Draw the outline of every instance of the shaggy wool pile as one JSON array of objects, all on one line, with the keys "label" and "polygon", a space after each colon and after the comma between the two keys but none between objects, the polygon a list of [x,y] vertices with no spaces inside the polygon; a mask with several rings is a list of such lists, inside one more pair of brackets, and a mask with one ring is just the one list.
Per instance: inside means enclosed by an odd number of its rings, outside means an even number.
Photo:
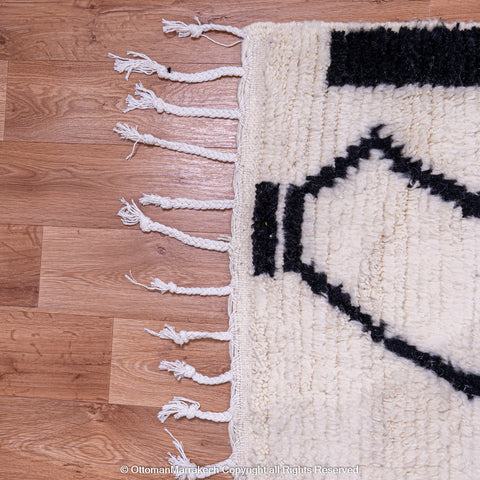
[{"label": "shaggy wool pile", "polygon": [[[377,24],[295,23],[259,23],[231,32],[242,37],[242,68],[222,74],[240,76],[238,153],[234,158],[213,160],[236,161],[231,241],[223,239],[231,259],[232,281],[222,292],[185,292],[176,285],[153,280],[151,289],[181,293],[230,295],[230,329],[221,340],[231,341],[232,367],[223,380],[232,382],[232,405],[221,421],[230,423],[232,457],[207,471],[196,468],[176,440],[181,455],[169,457],[179,478],[202,478],[218,471],[230,471],[236,479],[299,478],[311,479],[420,480],[440,479],[475,480],[480,476],[480,200],[480,29],[476,25],[423,22]],[[139,60],[117,59],[117,70],[169,76],[159,66],[154,68]],[[163,413],[195,416],[200,406],[186,399],[177,399]],[[202,36],[216,26],[166,24],[183,36]],[[199,376],[189,365],[162,365],[178,376]],[[133,141],[159,145],[147,137],[120,127],[118,132]],[[131,225],[134,206],[126,204],[122,219]],[[140,218],[141,227],[151,232],[153,226]],[[224,248],[220,245],[202,244],[200,248]]]}]

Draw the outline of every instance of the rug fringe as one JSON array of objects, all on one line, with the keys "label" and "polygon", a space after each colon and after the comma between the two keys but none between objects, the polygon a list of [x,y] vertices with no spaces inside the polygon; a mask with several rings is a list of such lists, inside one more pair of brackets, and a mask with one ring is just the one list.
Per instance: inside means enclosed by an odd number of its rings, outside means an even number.
[{"label": "rug fringe", "polygon": [[198,373],[193,366],[183,361],[179,360],[173,362],[164,360],[159,365],[159,370],[165,370],[169,372],[172,372],[176,379],[180,380],[183,378],[189,378],[197,383],[207,385],[216,385],[230,382],[232,379],[232,375],[231,370],[217,376],[211,377]]},{"label": "rug fringe", "polygon": [[117,72],[122,73],[126,72],[125,78],[128,80],[131,73],[142,73],[148,75],[156,73],[159,78],[178,82],[191,83],[200,83],[215,80],[224,77],[242,77],[244,73],[243,67],[233,66],[223,66],[212,69],[194,73],[173,72],[170,68],[158,63],[150,58],[146,55],[138,52],[129,51],[126,53],[134,58],[125,58],[109,53],[109,57],[115,59],[114,68]]},{"label": "rug fringe", "polygon": [[145,88],[140,81],[135,88],[135,94],[140,97],[138,99],[131,95],[126,96],[126,102],[128,106],[123,112],[126,113],[135,109],[154,109],[159,113],[166,113],[183,117],[202,117],[220,119],[228,119],[239,120],[239,109],[223,109],[203,107],[194,107],[180,106],[168,103],[156,95],[153,91]]},{"label": "rug fringe", "polygon": [[130,226],[138,224],[143,232],[157,232],[171,237],[187,245],[197,248],[221,252],[227,252],[230,247],[230,243],[222,240],[213,240],[201,237],[192,236],[172,227],[167,226],[158,222],[153,221],[140,210],[133,200],[129,204],[125,199],[121,199],[124,205],[117,214],[121,217],[123,223]]},{"label": "rug fringe", "polygon": [[169,282],[167,283],[157,278],[152,279],[150,287],[136,281],[133,276],[131,270],[128,275],[126,273],[125,278],[134,284],[145,288],[152,291],[156,290],[162,293],[171,293],[183,295],[213,296],[228,296],[231,292],[231,287],[230,285],[219,287],[182,287],[177,285],[173,282]]},{"label": "rug fringe", "polygon": [[201,200],[186,198],[174,198],[151,194],[144,194],[140,201],[141,205],[153,205],[161,207],[163,209],[179,209],[202,210],[225,210],[232,209],[234,204],[234,199],[208,200]]},{"label": "rug fringe", "polygon": [[134,145],[131,152],[125,159],[130,160],[134,154],[136,145],[142,143],[147,145],[156,146],[167,149],[199,156],[210,159],[228,163],[234,163],[237,158],[236,154],[223,152],[213,149],[185,143],[181,142],[174,142],[159,138],[147,133],[143,134],[139,133],[137,127],[133,127],[125,123],[120,123],[119,121],[113,131],[117,133],[124,139],[130,140],[134,142]]},{"label": "rug fringe", "polygon": [[[114,68],[118,73],[124,73],[127,80],[132,73],[151,75],[155,74],[160,78],[176,82],[201,83],[225,77],[243,77],[244,67],[227,65],[195,73],[175,72],[144,54],[128,51],[126,59],[109,53],[109,57],[115,59]],[[125,112],[150,109],[158,112],[184,117],[241,120],[240,108],[230,109],[175,105],[167,102],[138,82],[133,95],[127,95]],[[125,225],[139,225],[143,232],[158,232],[176,239],[187,245],[203,249],[231,253],[231,236],[225,234],[214,240],[193,236],[153,220],[144,214],[134,201],[128,202],[122,198],[123,206],[118,213]],[[131,159],[139,143],[168,149],[226,163],[236,163],[237,154],[180,142],[174,142],[159,138],[149,133],[140,133],[137,128],[124,123],[118,123],[113,130],[123,138],[133,142],[132,152],[125,158]],[[197,24],[189,24],[179,21],[162,20],[164,33],[176,33],[180,37],[198,38],[203,37],[221,46],[230,47],[240,43],[246,34],[241,28],[210,23],[203,24],[195,17]],[[168,454],[168,459],[175,477],[180,480],[191,480],[207,478],[217,473],[227,472],[234,466],[235,444],[232,442],[232,455],[224,461],[202,467],[195,465],[185,454],[182,443],[167,430],[179,455]],[[162,424],[168,417],[192,419],[196,418],[208,421],[229,423],[229,429],[234,428],[232,408],[222,412],[201,411],[199,402],[177,396],[165,404],[157,415]],[[217,210],[228,210],[234,207],[234,199],[218,199],[200,200],[189,198],[174,198],[145,193],[139,201],[141,205],[153,205],[166,209]],[[131,272],[124,277],[134,284],[153,291],[183,295],[216,296],[230,296],[232,292],[231,285],[216,287],[184,287],[155,278],[147,285],[137,282]],[[214,385],[231,382],[234,390],[232,369],[214,378],[198,373],[193,366],[181,360],[171,361],[163,360],[158,369],[171,372],[177,380],[188,378],[199,384]],[[164,328],[158,332],[145,328],[146,333],[182,345],[194,340],[207,339],[232,342],[231,330],[213,332],[177,330],[166,324]],[[239,40],[227,45],[212,39],[205,32],[222,32],[238,36]],[[236,346],[230,342],[231,351]],[[232,299],[229,298],[229,312]]]},{"label": "rug fringe", "polygon": [[[197,16],[193,17],[198,24],[189,24],[179,21],[171,21],[163,19],[162,21],[165,25],[163,28],[164,33],[171,33],[173,32],[178,33],[178,37],[185,37],[198,38],[203,37],[216,44],[228,48],[236,45],[240,43],[244,37],[244,33],[243,29],[231,26],[208,23],[206,24],[202,24]],[[226,44],[219,42],[204,34],[203,33],[208,31],[225,32],[241,38],[241,39],[230,44]]]},{"label": "rug fringe", "polygon": [[200,411],[200,403],[183,397],[176,396],[161,408],[163,409],[158,414],[158,418],[163,424],[172,414],[175,419],[185,418],[190,419],[196,418],[221,423],[231,421],[231,414],[229,410],[222,412]]},{"label": "rug fringe", "polygon": [[194,480],[207,478],[217,473],[228,472],[229,469],[235,466],[234,460],[230,457],[220,462],[213,464],[200,467],[191,461],[185,454],[182,442],[178,441],[165,427],[165,431],[170,435],[173,440],[173,444],[179,453],[180,454],[176,456],[168,452],[168,460],[173,470],[173,475],[179,480]]},{"label": "rug fringe", "polygon": [[230,331],[204,332],[206,331],[191,331],[181,330],[176,333],[175,328],[167,324],[166,323],[164,329],[159,332],[156,332],[146,328],[144,330],[154,336],[164,339],[172,340],[172,341],[180,346],[193,340],[206,339],[212,339],[220,341],[230,341],[232,337]]}]

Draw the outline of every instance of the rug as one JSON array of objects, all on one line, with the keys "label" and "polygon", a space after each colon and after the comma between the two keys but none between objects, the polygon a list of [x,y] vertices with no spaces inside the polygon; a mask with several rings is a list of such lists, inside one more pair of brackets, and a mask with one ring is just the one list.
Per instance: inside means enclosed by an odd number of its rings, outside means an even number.
[{"label": "rug", "polygon": [[239,76],[239,110],[206,109],[168,104],[140,84],[127,100],[128,108],[152,108],[175,115],[239,118],[237,155],[162,139],[122,123],[115,130],[127,140],[204,156],[208,161],[235,162],[234,199],[203,201],[146,195],[139,202],[170,208],[233,209],[232,238],[206,239],[191,236],[146,217],[134,201],[126,203],[119,213],[124,223],[169,235],[194,247],[228,252],[231,264],[231,284],[211,288],[180,286],[165,279],[153,279],[149,290],[193,295],[229,295],[230,328],[225,332],[177,332],[170,326],[154,335],[180,343],[208,337],[230,342],[231,370],[218,377],[206,377],[184,362],[161,362],[160,368],[201,383],[232,382],[231,406],[227,412],[203,412],[197,400],[176,397],[159,412],[160,421],[173,416],[228,422],[233,455],[223,462],[198,468],[177,438],[173,439],[178,451],[168,455],[175,477],[190,480],[228,471],[236,479],[470,479],[480,479],[480,118],[480,28],[474,24],[415,23],[256,23],[241,29],[220,25],[165,22],[165,31],[195,38],[202,36],[216,42],[213,31],[225,31],[242,40],[242,67],[227,66],[194,74],[173,72],[141,53],[114,60],[118,72],[152,74],[174,81],[203,82],[226,76]]}]

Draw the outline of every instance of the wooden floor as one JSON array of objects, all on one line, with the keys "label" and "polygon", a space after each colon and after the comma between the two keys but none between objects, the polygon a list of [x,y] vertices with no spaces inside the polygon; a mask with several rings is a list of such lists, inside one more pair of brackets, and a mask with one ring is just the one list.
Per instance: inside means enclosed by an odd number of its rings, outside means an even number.
[{"label": "wooden floor", "polygon": [[[160,407],[176,394],[199,400],[205,409],[225,410],[229,403],[229,385],[200,387],[188,380],[177,382],[170,374],[157,370],[160,360],[184,359],[206,374],[219,374],[229,368],[228,345],[200,340],[182,348],[144,333],[142,328],[161,329],[166,321],[179,329],[224,330],[228,324],[226,298],[193,298],[148,292],[127,282],[124,276],[131,268],[139,281],[147,282],[153,275],[185,285],[221,285],[229,283],[228,257],[221,253],[197,251],[157,234],[142,234],[137,227],[124,227],[117,215],[121,197],[138,198],[143,192],[202,198],[232,198],[232,166],[143,146],[129,163],[124,159],[132,147],[111,131],[116,121],[126,121],[166,138],[234,151],[236,123],[228,120],[187,120],[148,111],[123,114],[124,100],[138,79],[174,104],[236,107],[236,79],[222,79],[208,84],[182,85],[134,74],[128,82],[112,68],[107,52],[124,55],[127,50],[143,52],[179,71],[196,71],[223,64],[240,65],[240,47],[222,48],[204,40],[179,39],[162,34],[161,18],[190,21],[193,16],[241,27],[255,21],[323,20],[338,21],[368,20],[375,21],[439,18],[447,20],[480,20],[480,3],[476,0],[363,0],[281,1],[237,0],[208,1],[109,0],[4,0],[0,2],[0,480],[154,478],[150,475],[120,473],[121,465],[166,466],[166,453],[173,450],[171,440],[155,417]],[[230,455],[227,426],[202,421],[169,419],[165,425],[184,443],[187,454],[198,464],[217,462]],[[188,232],[212,238],[229,232],[230,213],[166,212],[146,208],[151,217]]]}]

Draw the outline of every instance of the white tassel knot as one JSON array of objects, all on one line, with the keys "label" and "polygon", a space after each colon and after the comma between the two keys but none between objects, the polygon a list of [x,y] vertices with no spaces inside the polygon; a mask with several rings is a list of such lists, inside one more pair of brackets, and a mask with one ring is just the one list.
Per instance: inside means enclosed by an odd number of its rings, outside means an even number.
[{"label": "white tassel knot", "polygon": [[158,413],[158,418],[163,424],[171,414],[175,419],[179,419],[183,417],[188,419],[192,419],[196,417],[196,413],[200,410],[200,403],[183,397],[174,397],[170,402],[162,407],[162,411]]},{"label": "white tassel knot", "polygon": [[125,113],[135,109],[155,109],[159,114],[164,113],[172,114],[177,116],[190,117],[203,117],[239,120],[240,113],[238,109],[224,109],[205,107],[180,106],[168,103],[158,96],[151,90],[147,89],[140,82],[136,84],[135,94],[140,97],[138,99],[131,95],[127,95],[126,102],[128,106],[124,111]]},{"label": "white tassel knot", "polygon": [[181,346],[182,345],[189,342],[191,338],[186,330],[182,330],[178,332],[171,326],[165,323],[165,328],[161,331],[157,333],[149,329],[144,329],[149,333],[160,338],[165,339],[171,340],[175,343]]},{"label": "white tassel knot", "polygon": [[237,158],[237,154],[219,151],[211,148],[188,144],[180,142],[174,142],[159,138],[147,133],[142,134],[138,132],[138,128],[130,126],[127,124],[117,123],[117,124],[113,131],[119,134],[124,139],[132,141],[134,144],[132,152],[126,157],[128,161],[134,154],[136,145],[139,143],[155,146],[189,154],[197,155],[214,160],[225,162],[234,163]]},{"label": "white tassel knot", "polygon": [[182,209],[205,210],[223,210],[232,209],[234,205],[234,199],[208,200],[200,200],[188,198],[174,198],[152,194],[144,194],[140,201],[141,205],[154,205],[166,210],[171,209]]},{"label": "white tassel knot", "polygon": [[198,38],[208,29],[208,25],[203,25],[202,26],[197,16],[195,19],[198,23],[196,24],[187,24],[181,21],[171,21],[163,19],[162,21],[164,25],[163,29],[164,33],[177,33],[179,37],[185,37]]},{"label": "white tassel knot", "polygon": [[140,96],[139,100],[131,95],[128,95],[126,99],[128,106],[124,111],[124,114],[134,109],[156,109],[158,113],[163,113],[165,110],[165,106],[166,104],[162,98],[157,97],[153,91],[145,88],[141,82],[136,84],[135,90],[135,94]]},{"label": "white tassel knot", "polygon": [[201,411],[200,408],[200,403],[183,397],[175,397],[164,406],[158,414],[158,419],[163,423],[167,420],[169,416],[173,415],[175,419],[185,418],[190,419],[197,418],[209,421],[218,422],[230,422],[232,417],[230,411],[219,412]]},{"label": "white tassel knot", "polygon": [[177,360],[173,362],[167,361],[162,361],[159,366],[159,370],[165,370],[173,373],[176,379],[180,380],[183,378],[189,378],[197,383],[207,385],[215,385],[230,382],[232,379],[232,372],[228,371],[215,377],[211,377],[197,373],[193,366],[183,361]]},{"label": "white tassel knot", "polygon": [[121,201],[124,205],[118,213],[122,220],[125,225],[132,226],[138,224],[140,225],[141,230],[148,233],[152,231],[152,227],[154,223],[151,219],[145,216],[138,207],[133,200],[131,204],[127,202],[123,197]]},{"label": "white tassel knot", "polygon": [[176,456],[169,452],[168,453],[168,460],[170,464],[173,468],[177,468],[182,471],[173,475],[179,480],[194,480],[197,478],[196,471],[198,468],[196,464],[191,462],[189,458],[185,454],[183,446],[183,443],[178,440],[166,429],[164,430],[170,435],[173,440],[173,444],[179,453],[180,454]]},{"label": "white tassel knot", "polygon": [[128,280],[134,284],[150,290],[157,290],[163,293],[169,292],[179,294],[188,295],[211,296],[225,296],[231,294],[231,286],[229,285],[221,287],[181,287],[172,282],[167,283],[157,278],[152,280],[150,286],[145,285],[139,282],[137,282],[130,271],[129,275],[124,275]]},{"label": "white tassel knot", "polygon": [[164,26],[163,29],[164,33],[177,33],[179,37],[186,37],[197,38],[204,37],[215,44],[226,47],[231,47],[236,45],[242,41],[239,40],[230,44],[225,44],[217,41],[206,35],[204,32],[213,31],[229,33],[240,38],[244,38],[244,33],[242,29],[233,26],[214,24],[210,23],[204,24],[201,23],[198,17],[193,17],[198,24],[187,24],[181,21],[171,21],[163,19]]},{"label": "white tassel knot", "polygon": [[154,278],[151,283],[151,288],[159,291],[162,293],[166,293],[168,292],[176,294],[192,295],[207,296],[225,296],[230,295],[231,291],[231,286],[229,285],[221,287],[186,287],[180,286],[171,281],[167,283],[158,278]]},{"label": "white tassel knot", "polygon": [[162,361],[159,366],[159,370],[165,370],[173,373],[173,374],[177,380],[181,380],[183,378],[193,378],[197,370],[192,366],[183,361],[177,360],[173,362],[167,361]]},{"label": "white tassel knot", "polygon": [[146,328],[145,330],[152,335],[159,337],[159,338],[171,340],[177,344],[182,345],[192,340],[203,339],[213,339],[221,341],[231,341],[231,333],[228,331],[211,332],[199,331],[189,331],[181,330],[178,332],[171,326],[165,323],[165,328],[158,333]]},{"label": "white tassel knot", "polygon": [[[130,226],[138,224],[143,232],[157,232],[161,234],[167,235],[178,240],[187,245],[202,249],[223,252],[229,251],[230,242],[222,240],[217,241],[199,237],[192,236],[172,227],[167,226],[158,222],[155,222],[145,215],[142,212],[132,199],[131,205],[123,197],[121,200],[124,205],[117,214],[121,217],[123,223]],[[160,280],[156,280],[152,286],[163,292],[169,291],[173,293],[180,293],[181,287],[179,287],[172,282],[168,284]]]},{"label": "white tassel knot", "polygon": [[114,68],[117,72],[122,73],[127,72],[125,77],[127,81],[132,73],[140,73],[148,75],[156,73],[159,78],[174,81],[192,83],[197,83],[214,80],[226,76],[241,77],[244,73],[243,67],[233,66],[223,66],[200,72],[193,73],[173,72],[167,67],[153,60],[144,54],[136,52],[129,51],[126,53],[134,58],[125,58],[109,53],[108,56],[115,59]]},{"label": "white tassel knot", "polygon": [[215,464],[199,467],[188,458],[185,453],[182,442],[178,441],[166,428],[165,430],[173,440],[173,443],[179,454],[175,456],[169,452],[168,455],[168,460],[173,469],[173,475],[179,480],[188,480],[205,479],[217,473],[224,472],[235,465],[231,457]]},{"label": "white tassel knot", "polygon": [[167,78],[170,73],[167,67],[154,61],[144,54],[128,50],[127,55],[131,55],[134,59],[120,57],[109,53],[109,57],[115,59],[114,67],[115,71],[122,73],[126,72],[126,79],[128,80],[132,72],[143,73],[149,75],[156,73],[161,78]]},{"label": "white tassel knot", "polygon": [[178,293],[178,285],[177,285],[173,282],[165,282],[159,279],[155,279],[151,282],[151,286],[158,291],[163,294],[168,292],[173,293]]}]

